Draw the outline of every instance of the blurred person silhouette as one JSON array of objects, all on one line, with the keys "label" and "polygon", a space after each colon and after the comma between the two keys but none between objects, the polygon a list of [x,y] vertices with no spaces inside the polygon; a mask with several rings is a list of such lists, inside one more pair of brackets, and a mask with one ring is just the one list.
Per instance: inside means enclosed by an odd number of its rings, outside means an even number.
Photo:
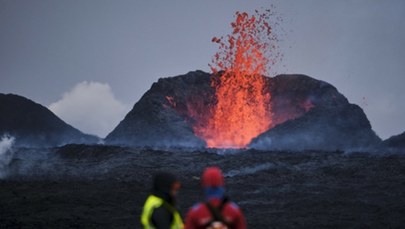
[{"label": "blurred person silhouette", "polygon": [[144,205],[143,210],[141,217],[141,222],[144,228],[145,229],[183,229],[184,227],[179,211],[175,207],[176,203],[176,199],[178,191],[181,185],[177,178],[173,174],[166,172],[160,172],[155,175],[153,181],[153,189],[151,195],[149,195]]},{"label": "blurred person silhouette", "polygon": [[185,229],[246,229],[246,224],[244,216],[241,210],[236,203],[232,202],[225,194],[225,189],[224,178],[221,170],[217,167],[209,167],[204,170],[201,178],[201,182],[204,192],[205,198],[205,202],[201,202],[194,205],[187,214],[185,222]]}]

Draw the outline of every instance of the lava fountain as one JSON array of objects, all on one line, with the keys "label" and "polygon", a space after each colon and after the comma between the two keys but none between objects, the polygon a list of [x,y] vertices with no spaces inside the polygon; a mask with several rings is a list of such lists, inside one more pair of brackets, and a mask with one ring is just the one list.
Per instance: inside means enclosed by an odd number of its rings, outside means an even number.
[{"label": "lava fountain", "polygon": [[270,128],[272,124],[272,113],[270,103],[271,95],[264,75],[269,72],[270,68],[274,63],[279,53],[275,52],[277,37],[273,32],[269,22],[270,14],[270,10],[266,10],[264,14],[257,11],[251,16],[244,12],[237,12],[235,16],[235,21],[231,23],[232,33],[220,38],[214,37],[211,41],[219,45],[219,50],[214,56],[210,65],[213,72],[211,84],[215,91],[215,103],[209,107],[208,117],[203,119],[205,123],[196,123],[193,127],[194,133],[199,137],[205,140],[208,147],[213,148],[243,148],[247,146],[252,139]]}]

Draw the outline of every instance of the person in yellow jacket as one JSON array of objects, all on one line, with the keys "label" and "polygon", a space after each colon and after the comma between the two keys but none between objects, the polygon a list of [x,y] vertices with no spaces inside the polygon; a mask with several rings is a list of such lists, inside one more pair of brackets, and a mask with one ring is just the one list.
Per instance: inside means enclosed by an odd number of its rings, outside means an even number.
[{"label": "person in yellow jacket", "polygon": [[144,228],[145,229],[182,229],[184,228],[182,220],[178,210],[177,210],[175,206],[177,193],[180,188],[180,183],[174,175],[166,172],[162,172],[155,175],[154,177],[152,194],[148,197],[144,205],[143,210],[141,217],[141,222]]}]

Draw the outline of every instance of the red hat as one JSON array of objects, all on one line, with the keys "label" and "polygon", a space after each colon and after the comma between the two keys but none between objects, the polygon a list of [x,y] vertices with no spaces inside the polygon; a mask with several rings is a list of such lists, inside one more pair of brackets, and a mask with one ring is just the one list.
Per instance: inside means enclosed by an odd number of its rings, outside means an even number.
[{"label": "red hat", "polygon": [[224,185],[224,178],[221,170],[217,167],[209,167],[204,170],[204,171],[201,179],[203,188],[204,187],[223,187]]}]

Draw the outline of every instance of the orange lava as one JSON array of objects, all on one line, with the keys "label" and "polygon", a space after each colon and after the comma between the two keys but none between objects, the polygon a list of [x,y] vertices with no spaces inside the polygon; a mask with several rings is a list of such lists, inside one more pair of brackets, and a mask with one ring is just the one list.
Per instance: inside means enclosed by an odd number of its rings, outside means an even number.
[{"label": "orange lava", "polygon": [[214,37],[211,41],[219,45],[219,51],[215,54],[211,66],[213,73],[212,85],[215,89],[216,103],[212,105],[209,113],[210,117],[206,119],[205,125],[195,125],[193,127],[195,134],[206,141],[208,147],[213,148],[243,148],[247,146],[253,138],[269,129],[272,123],[270,101],[271,97],[270,92],[263,76],[268,72],[269,64],[274,62],[274,60],[269,60],[269,55],[265,55],[274,47],[275,36],[268,22],[270,11],[260,14],[257,10],[254,15],[250,16],[246,13],[237,12],[235,21],[231,23],[232,29],[232,34],[220,38]]}]

